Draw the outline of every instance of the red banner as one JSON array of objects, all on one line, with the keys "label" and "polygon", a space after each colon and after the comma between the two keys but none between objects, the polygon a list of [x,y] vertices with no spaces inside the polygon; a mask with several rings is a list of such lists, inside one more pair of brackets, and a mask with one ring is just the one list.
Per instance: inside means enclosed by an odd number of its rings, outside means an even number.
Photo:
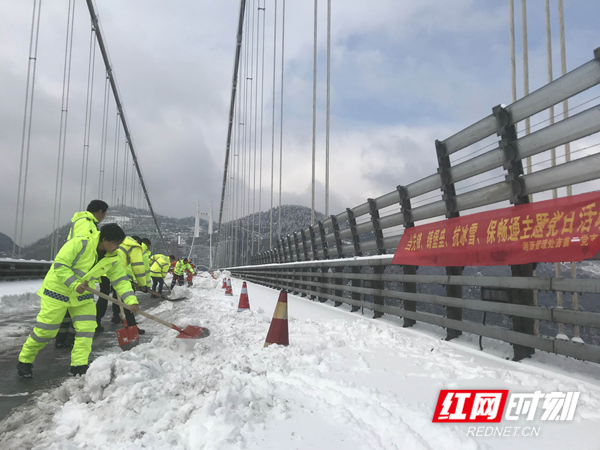
[{"label": "red banner", "polygon": [[393,258],[392,264],[400,264],[430,266],[477,266],[522,264],[534,262],[563,262],[580,261],[594,256],[600,249],[600,191],[521,205],[455,218],[405,229],[404,234]]}]

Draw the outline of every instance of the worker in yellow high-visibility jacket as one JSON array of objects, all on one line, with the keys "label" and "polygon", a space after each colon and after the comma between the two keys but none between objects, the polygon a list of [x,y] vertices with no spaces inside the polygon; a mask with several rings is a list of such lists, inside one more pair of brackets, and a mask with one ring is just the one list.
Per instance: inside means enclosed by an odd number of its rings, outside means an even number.
[{"label": "worker in yellow high-visibility jacket", "polygon": [[169,270],[170,266],[171,258],[175,261],[175,258],[160,254],[155,254],[150,257],[150,273],[153,283],[152,290],[161,294],[164,284],[164,280]]},{"label": "worker in yellow high-visibility jacket", "polygon": [[[148,288],[146,281],[146,272],[143,257],[143,252],[141,244],[136,240],[137,236],[127,236],[123,241],[117,250],[122,266],[137,290],[147,292]],[[112,309],[113,315],[111,320],[114,324],[122,322],[119,316],[120,312],[118,305],[114,304]],[[128,326],[132,326],[137,325],[137,321],[131,311],[125,310],[126,319]],[[139,334],[145,334],[145,330],[138,327]]]},{"label": "worker in yellow high-visibility jacket", "polygon": [[[75,213],[70,221],[72,222],[67,239],[68,241],[74,237],[87,236],[91,236],[98,232],[98,225],[105,217],[109,206],[105,201],[95,199],[91,201],[88,205],[86,210]],[[75,333],[69,313],[67,312],[64,318],[55,340],[55,346],[58,348],[72,348],[74,340]],[[105,294],[110,294],[110,282],[107,277],[102,277],[100,285],[100,291]],[[105,307],[101,315],[103,316],[106,309],[106,301],[99,301],[98,308]],[[104,331],[100,325],[95,331]]]},{"label": "worker in yellow high-visibility jacket", "polygon": [[98,231],[98,224],[105,218],[108,207],[107,203],[101,200],[92,200],[88,205],[86,211],[76,212],[70,221],[72,222],[67,239],[68,241],[74,237],[85,236],[90,236]]},{"label": "worker in yellow high-visibility jacket", "polygon": [[71,315],[76,334],[71,356],[71,364],[70,373],[74,375],[84,375],[87,370],[96,323],[96,310],[92,294],[86,292],[85,287],[90,283],[95,283],[102,276],[108,277],[113,287],[120,295],[122,300],[132,307],[132,311],[139,312],[139,306],[131,285],[120,262],[116,251],[125,237],[123,230],[116,224],[108,224],[91,236],[76,237],[65,243],[58,253],[38,292],[41,299],[41,306],[34,329],[26,341],[19,355],[17,368],[19,376],[28,377],[33,375],[32,366],[38,353],[57,333],[66,311]]},{"label": "worker in yellow high-visibility jacket", "polygon": [[190,265],[187,258],[182,259],[184,260],[179,260],[176,264],[174,270],[173,279],[171,285],[172,290],[175,285],[177,281],[179,285],[183,287],[186,270],[193,274],[195,273],[194,269]]},{"label": "worker in yellow high-visibility jacket", "polygon": [[145,266],[146,276],[146,286],[149,288],[151,284],[150,265],[149,261],[151,256],[151,241],[147,238],[141,238],[141,244],[143,252],[143,257]]}]

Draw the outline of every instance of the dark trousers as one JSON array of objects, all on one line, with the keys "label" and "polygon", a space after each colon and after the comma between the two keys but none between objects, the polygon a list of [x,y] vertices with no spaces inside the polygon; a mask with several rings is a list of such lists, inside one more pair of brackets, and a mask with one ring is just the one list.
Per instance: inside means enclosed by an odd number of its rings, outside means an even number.
[{"label": "dark trousers", "polygon": [[[127,324],[127,326],[132,326],[137,325],[137,323],[134,314],[129,310],[125,308],[124,307],[125,316]],[[119,305],[113,303],[112,305],[113,317],[120,317],[120,309]],[[117,294],[113,289],[113,298],[117,298]]]},{"label": "dark trousers", "polygon": [[[96,306],[97,313],[96,318],[98,324],[100,324],[101,320],[104,316],[106,312],[108,301],[105,299],[100,297],[97,301]],[[102,276],[100,282],[100,292],[106,295],[110,295],[111,287],[109,278]]]},{"label": "dark trousers", "polygon": [[60,326],[59,330],[55,338],[55,347],[67,347],[71,348],[73,346],[75,337],[75,331],[72,324],[72,320],[68,311],[67,311]]},{"label": "dark trousers", "polygon": [[181,275],[174,274],[173,277],[173,279],[171,285],[171,290],[175,285],[178,280],[178,282],[179,286],[183,286],[185,279],[185,274],[181,274]]},{"label": "dark trousers", "polygon": [[[159,293],[160,294],[162,294],[162,290],[164,285],[164,278],[160,277],[151,277],[153,281],[152,288],[152,290]],[[157,291],[157,287],[158,285],[158,289]]]}]

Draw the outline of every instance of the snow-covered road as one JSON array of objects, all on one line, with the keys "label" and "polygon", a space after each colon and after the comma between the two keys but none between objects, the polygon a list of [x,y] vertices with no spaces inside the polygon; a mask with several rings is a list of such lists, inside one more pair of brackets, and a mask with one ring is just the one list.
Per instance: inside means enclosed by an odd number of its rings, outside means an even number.
[{"label": "snow-covered road", "polygon": [[[388,316],[373,321],[367,314],[288,295],[290,345],[262,348],[280,292],[248,283],[251,311],[237,312],[242,280],[233,280],[234,297],[226,297],[221,288],[222,280],[203,275],[197,278],[186,302],[163,302],[150,312],[179,325],[201,325],[211,329],[211,337],[196,341],[176,339],[177,332],[145,319],[143,327],[155,335],[130,351],[121,353],[115,340],[115,352],[96,358],[85,377],[70,379],[56,389],[50,390],[0,423],[0,448],[72,449],[77,448],[136,449],[227,449],[236,448],[259,449],[504,449],[557,448],[598,449],[600,420],[600,367],[595,364],[537,352],[532,359],[517,363],[504,359],[512,354],[510,346],[487,340],[485,353],[477,349],[477,337],[467,335],[449,343],[443,340],[444,331],[420,323],[410,329],[401,328],[399,320]],[[440,389],[507,389],[512,393],[581,392],[573,422],[526,421],[492,424],[501,427],[539,427],[539,436],[490,437],[469,435],[469,424],[431,423]],[[0,284],[0,306],[6,301]]]}]

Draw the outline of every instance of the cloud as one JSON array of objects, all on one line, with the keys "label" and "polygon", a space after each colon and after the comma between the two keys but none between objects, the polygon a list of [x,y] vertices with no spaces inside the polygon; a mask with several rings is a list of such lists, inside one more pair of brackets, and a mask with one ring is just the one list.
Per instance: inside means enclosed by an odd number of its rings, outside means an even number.
[{"label": "cloud", "polygon": [[[465,0],[452,2],[383,0],[369,3],[352,0],[332,3],[330,174],[330,214],[340,212],[436,171],[434,139],[444,139],[490,113],[492,106],[510,102],[508,12],[505,4]],[[181,217],[193,215],[197,198],[205,211],[212,202],[216,215],[220,205],[239,8],[230,2],[162,2],[154,0],[102,0],[97,6],[134,145],[155,211],[160,214]],[[25,244],[51,231],[53,218],[63,81],[67,5],[63,2],[44,2],[42,7],[24,230]],[[278,203],[279,178],[282,2],[278,3],[275,97],[273,101],[273,2],[259,2],[267,8],[257,14],[267,23],[264,65],[259,52],[245,53],[257,35],[245,29],[232,152],[249,165],[262,154],[263,210],[270,204],[271,150],[275,152],[274,195]],[[310,206],[312,170],[313,4],[287,1],[286,5],[282,201]],[[18,0],[6,0],[0,3],[0,78],[2,82],[0,149],[2,160],[0,230],[13,237],[15,217],[32,5]],[[76,2],[61,222],[66,221],[80,206],[90,33],[89,13],[84,2]],[[105,138],[103,134],[104,68],[97,50],[89,143],[89,164],[84,203],[99,194],[100,160],[104,141],[106,154],[105,196],[123,198],[124,133],[119,132],[117,185],[112,186],[116,133],[116,108],[110,99]],[[569,70],[590,60],[600,37],[595,21],[600,7],[595,1],[580,5],[565,4]],[[324,212],[325,170],[326,2],[319,2],[316,147],[316,208]],[[532,91],[546,83],[544,6],[531,4],[528,11],[530,46],[530,83]],[[557,37],[554,41],[554,77],[560,74]],[[231,164],[229,176],[242,177],[242,171]],[[556,11],[552,11],[553,35],[558,36]],[[519,59],[518,89],[521,96],[523,83]],[[262,113],[250,99],[251,92],[263,107]],[[254,179],[246,180],[247,189],[254,189]],[[131,187],[131,161],[129,157],[128,183]]]}]

